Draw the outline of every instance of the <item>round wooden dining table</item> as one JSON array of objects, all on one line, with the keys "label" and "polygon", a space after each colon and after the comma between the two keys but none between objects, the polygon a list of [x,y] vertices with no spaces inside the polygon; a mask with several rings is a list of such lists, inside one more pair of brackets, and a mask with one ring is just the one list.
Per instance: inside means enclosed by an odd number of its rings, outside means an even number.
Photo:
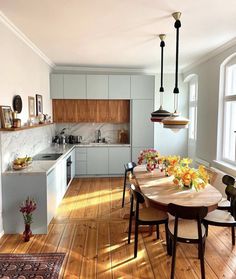
[{"label": "round wooden dining table", "polygon": [[148,172],[145,165],[139,165],[134,168],[134,174],[136,182],[146,199],[146,203],[150,205],[150,206],[154,206],[166,211],[169,203],[173,203],[178,205],[187,206],[203,206],[208,207],[208,212],[212,211],[217,208],[218,203],[222,198],[221,194],[216,188],[209,184],[206,185],[204,189],[197,191],[194,188],[185,190],[181,189],[173,183],[173,176],[167,177],[166,178],[165,174],[158,169],[156,169],[152,172]]}]

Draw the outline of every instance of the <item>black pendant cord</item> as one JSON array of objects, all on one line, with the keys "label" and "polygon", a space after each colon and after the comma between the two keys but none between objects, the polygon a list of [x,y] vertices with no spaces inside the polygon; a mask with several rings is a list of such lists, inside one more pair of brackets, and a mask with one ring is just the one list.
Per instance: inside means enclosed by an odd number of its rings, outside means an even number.
[{"label": "black pendant cord", "polygon": [[177,94],[179,93],[178,82],[178,67],[179,51],[179,28],[181,27],[181,23],[180,20],[176,20],[174,27],[176,28],[176,63],[175,67],[176,65],[175,78],[175,87],[173,91],[173,93]]},{"label": "black pendant cord", "polygon": [[161,84],[159,92],[164,92],[163,81],[163,60],[164,52],[165,42],[163,41],[162,40],[160,44],[161,50]]}]

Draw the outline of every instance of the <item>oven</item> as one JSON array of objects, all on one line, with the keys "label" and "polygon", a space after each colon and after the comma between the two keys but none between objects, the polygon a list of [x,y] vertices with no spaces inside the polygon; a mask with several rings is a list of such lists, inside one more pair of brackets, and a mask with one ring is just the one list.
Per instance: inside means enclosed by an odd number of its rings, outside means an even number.
[{"label": "oven", "polygon": [[66,174],[67,182],[67,186],[69,185],[72,179],[71,168],[72,163],[71,156],[69,156],[66,161]]}]

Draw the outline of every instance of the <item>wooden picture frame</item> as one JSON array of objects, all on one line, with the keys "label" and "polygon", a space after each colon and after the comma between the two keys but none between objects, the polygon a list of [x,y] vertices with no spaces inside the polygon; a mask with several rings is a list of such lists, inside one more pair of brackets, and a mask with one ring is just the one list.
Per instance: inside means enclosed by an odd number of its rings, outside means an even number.
[{"label": "wooden picture frame", "polygon": [[28,96],[28,105],[29,117],[34,117],[35,115],[35,98],[31,96]]},{"label": "wooden picture frame", "polygon": [[2,128],[11,128],[13,124],[13,121],[12,110],[10,106],[0,106],[0,112],[1,124]]},{"label": "wooden picture frame", "polygon": [[41,114],[43,114],[43,100],[42,95],[36,94],[36,114],[37,116]]}]

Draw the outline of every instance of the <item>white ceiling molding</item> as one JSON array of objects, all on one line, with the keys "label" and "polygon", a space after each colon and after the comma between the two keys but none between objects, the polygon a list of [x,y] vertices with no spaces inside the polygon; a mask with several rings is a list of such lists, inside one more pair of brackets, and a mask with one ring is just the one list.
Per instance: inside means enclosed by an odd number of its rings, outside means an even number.
[{"label": "white ceiling molding", "polygon": [[68,72],[91,73],[109,73],[126,74],[128,73],[139,74],[156,75],[157,73],[153,71],[148,70],[139,68],[125,68],[105,67],[95,67],[75,66],[59,66],[55,65],[53,68],[53,72]]},{"label": "white ceiling molding", "polygon": [[8,28],[19,38],[29,47],[43,60],[51,67],[55,67],[55,64],[39,49],[24,33],[19,29],[3,14],[1,10],[0,11],[0,21]]},{"label": "white ceiling molding", "polygon": [[199,59],[195,62],[189,65],[182,70],[183,73],[185,73],[189,71],[199,65],[207,61],[221,53],[226,50],[233,46],[236,46],[236,37],[222,45],[214,50],[206,54],[201,58]]}]

